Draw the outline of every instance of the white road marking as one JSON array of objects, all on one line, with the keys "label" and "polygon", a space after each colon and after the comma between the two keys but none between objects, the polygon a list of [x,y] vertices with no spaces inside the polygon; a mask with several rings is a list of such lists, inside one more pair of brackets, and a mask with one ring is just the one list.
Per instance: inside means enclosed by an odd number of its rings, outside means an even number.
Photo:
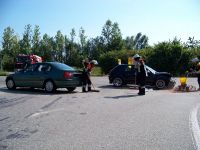
[{"label": "white road marking", "polygon": [[63,108],[59,109],[55,109],[50,111],[40,111],[35,113],[30,116],[31,117],[36,117],[42,115],[48,114],[54,112],[61,111],[65,109]]},{"label": "white road marking", "polygon": [[198,104],[198,105],[194,107],[190,114],[189,121],[189,125],[192,132],[193,141],[195,145],[197,150],[200,150],[200,130],[197,117],[198,110],[200,106],[200,104]]}]

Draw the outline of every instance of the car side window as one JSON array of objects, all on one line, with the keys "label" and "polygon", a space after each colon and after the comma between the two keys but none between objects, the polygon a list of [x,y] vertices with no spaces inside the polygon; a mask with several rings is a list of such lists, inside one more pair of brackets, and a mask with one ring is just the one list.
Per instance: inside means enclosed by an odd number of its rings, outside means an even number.
[{"label": "car side window", "polygon": [[32,72],[36,69],[37,65],[35,64],[31,64],[33,65],[29,65],[26,69],[25,71],[28,72]]},{"label": "car side window", "polygon": [[46,64],[42,64],[38,67],[37,71],[40,72],[47,72],[51,71],[51,66]]},{"label": "car side window", "polygon": [[135,72],[135,70],[134,66],[130,65],[131,66],[127,66],[125,69],[126,72]]},{"label": "car side window", "polygon": [[49,65],[46,65],[45,69],[47,70],[44,70],[48,72],[52,70],[50,69],[53,68]]}]

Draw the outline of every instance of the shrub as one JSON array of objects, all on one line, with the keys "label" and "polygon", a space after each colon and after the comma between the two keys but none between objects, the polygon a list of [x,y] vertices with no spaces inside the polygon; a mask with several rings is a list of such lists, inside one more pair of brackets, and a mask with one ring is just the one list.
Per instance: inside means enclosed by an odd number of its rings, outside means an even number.
[{"label": "shrub", "polygon": [[143,51],[142,50],[138,51],[132,50],[123,50],[119,51],[111,51],[101,55],[99,60],[99,64],[102,69],[102,70],[105,74],[109,73],[110,70],[117,65],[118,65],[118,59],[121,59],[121,63],[123,64],[127,64],[128,62],[128,57],[132,57],[137,53],[142,54]]},{"label": "shrub", "polygon": [[3,57],[2,64],[4,70],[9,71],[13,71],[14,69],[14,59],[5,54]]}]

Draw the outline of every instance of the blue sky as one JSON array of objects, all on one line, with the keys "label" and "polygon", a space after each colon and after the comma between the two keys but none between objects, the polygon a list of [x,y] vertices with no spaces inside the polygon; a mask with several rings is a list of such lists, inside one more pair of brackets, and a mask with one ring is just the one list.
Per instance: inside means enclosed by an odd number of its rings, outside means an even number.
[{"label": "blue sky", "polygon": [[181,38],[182,41],[187,41],[188,37],[193,36],[200,41],[200,0],[0,0],[0,41],[2,41],[3,30],[8,26],[12,27],[21,38],[24,30],[24,26],[28,24],[35,25],[39,25],[41,34],[46,33],[53,37],[59,29],[62,33],[69,36],[70,30],[74,27],[78,36],[78,30],[82,27],[85,29],[87,37],[95,37],[101,35],[102,28],[108,18],[113,22],[117,22],[121,30],[123,37],[135,35],[139,32],[148,36],[150,45],[158,42],[167,41],[175,37]]}]

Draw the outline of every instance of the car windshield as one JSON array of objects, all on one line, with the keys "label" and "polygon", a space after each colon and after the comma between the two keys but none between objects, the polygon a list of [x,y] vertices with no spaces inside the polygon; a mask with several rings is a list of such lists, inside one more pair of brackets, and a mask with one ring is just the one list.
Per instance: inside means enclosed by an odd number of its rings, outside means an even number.
[{"label": "car windshield", "polygon": [[59,63],[54,63],[54,66],[59,69],[62,70],[69,70],[74,71],[74,68],[71,67],[65,64]]},{"label": "car windshield", "polygon": [[153,73],[154,75],[156,72],[156,71],[148,66],[146,65],[145,65],[147,69]]}]

